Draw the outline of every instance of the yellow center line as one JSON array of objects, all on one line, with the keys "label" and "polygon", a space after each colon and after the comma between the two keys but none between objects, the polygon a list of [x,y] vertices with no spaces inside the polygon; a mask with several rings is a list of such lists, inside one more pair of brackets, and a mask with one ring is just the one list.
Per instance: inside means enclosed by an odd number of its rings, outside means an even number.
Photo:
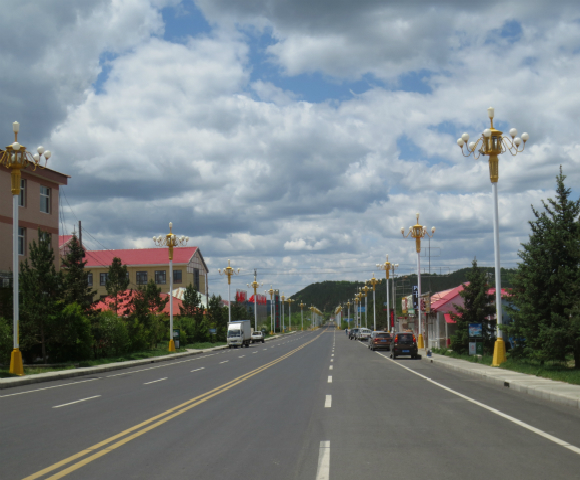
[{"label": "yellow center line", "polygon": [[51,476],[47,480],[59,479],[116,449],[124,445],[130,441],[164,424],[168,421],[178,416],[241,383],[287,358],[302,349],[307,345],[318,339],[323,331],[318,336],[276,359],[205,393],[197,396],[181,404],[171,408],[162,413],[148,419],[115,435],[81,451],[25,478],[22,480],[35,480],[53,471],[61,468],[93,452],[97,452],[58,472]]}]

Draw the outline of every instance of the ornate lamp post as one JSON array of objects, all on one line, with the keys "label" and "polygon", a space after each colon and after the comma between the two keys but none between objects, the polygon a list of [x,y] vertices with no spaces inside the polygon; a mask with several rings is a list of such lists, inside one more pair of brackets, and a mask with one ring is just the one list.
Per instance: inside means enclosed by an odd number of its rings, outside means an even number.
[{"label": "ornate lamp post", "polygon": [[[373,297],[374,317],[374,331],[376,331],[376,308],[375,293],[376,285],[381,282],[375,278],[373,273],[373,275],[372,279],[368,280],[368,283],[370,283],[372,287],[373,293]],[[389,322],[389,327],[390,325],[390,320]]]},{"label": "ornate lamp post", "polygon": [[370,289],[366,284],[365,284],[363,288],[361,289],[364,291],[365,305],[365,328],[368,328],[368,293]]},{"label": "ornate lamp post", "polygon": [[273,298],[274,290],[272,286],[272,284],[270,289],[265,291],[266,295],[269,294],[270,296],[271,303],[270,304],[270,311],[271,323],[271,327],[270,334],[274,333],[273,332],[273,306]]},{"label": "ornate lamp post", "polygon": [[238,268],[236,273],[235,269],[230,266],[230,259],[228,259],[228,265],[227,267],[223,269],[223,274],[221,270],[222,269],[218,269],[218,274],[221,275],[226,275],[228,279],[228,308],[229,320],[227,321],[231,322],[231,298],[230,293],[231,277],[234,275],[239,275],[240,269]]},{"label": "ornate lamp post", "polygon": [[189,240],[189,237],[185,236],[177,237],[172,232],[172,222],[169,223],[170,232],[164,236],[153,237],[154,243],[158,246],[167,246],[169,255],[169,266],[170,288],[170,331],[169,352],[175,352],[175,345],[173,337],[173,264],[172,266],[173,258],[173,248],[179,246],[185,246]]},{"label": "ornate lamp post", "polygon": [[[37,148],[37,153],[33,155],[27,151],[25,146],[19,144],[18,140],[19,124],[16,120],[13,124],[14,141],[11,145],[7,146],[0,159],[0,164],[11,170],[11,190],[13,197],[13,216],[12,220],[13,230],[13,339],[13,350],[11,354],[10,366],[9,373],[24,376],[22,357],[19,347],[19,275],[18,252],[18,242],[19,224],[18,217],[19,197],[21,189],[21,170],[26,168],[31,164],[34,170],[39,167],[46,168],[46,162],[51,156],[51,152],[46,150],[41,146]],[[44,155],[45,165],[39,163]]]},{"label": "ornate lamp post", "polygon": [[348,313],[347,328],[350,329],[350,308],[351,304],[350,300],[345,304],[347,305]]},{"label": "ornate lamp post", "polygon": [[254,331],[257,331],[257,288],[263,286],[263,282],[261,285],[257,282],[256,278],[257,276],[257,272],[255,268],[254,271],[254,280],[251,284],[247,284],[247,287],[250,287],[254,289],[254,306],[255,320],[255,324]]},{"label": "ornate lamp post", "polygon": [[418,347],[420,349],[424,349],[424,341],[422,333],[422,323],[421,300],[421,279],[420,262],[421,240],[424,236],[432,237],[435,232],[435,227],[431,227],[431,235],[428,234],[426,227],[419,224],[419,213],[416,214],[417,221],[416,225],[409,227],[409,232],[405,235],[404,227],[401,227],[401,233],[406,239],[409,235],[416,240],[417,263],[418,281],[418,314],[419,324]]},{"label": "ornate lamp post", "polygon": [[497,366],[506,361],[505,350],[505,343],[503,339],[503,333],[501,329],[502,319],[501,288],[499,236],[497,183],[499,178],[498,155],[508,151],[514,156],[523,151],[529,136],[525,131],[519,138],[517,129],[513,128],[509,131],[511,140],[504,136],[502,132],[493,127],[494,107],[488,107],[488,114],[491,124],[490,128],[486,128],[480,138],[475,142],[469,142],[469,136],[466,132],[457,141],[464,157],[468,157],[473,154],[474,159],[478,159],[480,155],[489,157],[489,168],[494,206],[493,210],[494,232],[495,275],[496,293],[497,338],[494,347],[493,366]]},{"label": "ornate lamp post", "polygon": [[386,290],[387,298],[388,328],[389,332],[391,331],[390,320],[390,316],[389,285],[389,279],[391,267],[391,264],[388,259],[388,253],[386,256],[386,262],[383,264],[377,264],[376,266],[378,269],[385,270],[386,276]]},{"label": "ornate lamp post", "polygon": [[303,331],[303,308],[307,305],[302,302],[299,305],[301,309],[301,320],[302,324],[301,327],[301,331]]},{"label": "ornate lamp post", "polygon": [[355,322],[354,328],[359,328],[358,321],[358,310],[359,296],[357,293],[354,298],[355,320],[354,324]]},{"label": "ornate lamp post", "polygon": [[287,302],[289,306],[289,331],[291,331],[291,304],[296,301],[288,297]]},{"label": "ornate lamp post", "polygon": [[[395,282],[396,278],[395,271],[399,268],[399,264],[391,264],[392,282],[392,293],[393,315],[393,329],[395,324],[394,316],[396,312],[396,293]],[[391,330],[390,321],[390,311],[389,314],[389,331]]]},{"label": "ornate lamp post", "polygon": [[282,329],[282,333],[284,333],[285,329],[284,320],[284,307],[285,297],[283,293],[282,294],[280,297],[281,305],[281,314],[282,326],[281,324]]}]

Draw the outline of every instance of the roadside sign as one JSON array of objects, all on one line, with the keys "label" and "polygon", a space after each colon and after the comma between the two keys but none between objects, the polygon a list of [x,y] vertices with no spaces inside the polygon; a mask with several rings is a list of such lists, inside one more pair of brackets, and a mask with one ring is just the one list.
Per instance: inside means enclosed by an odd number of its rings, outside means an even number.
[{"label": "roadside sign", "polygon": [[383,302],[383,306],[386,307],[388,307],[388,302]]},{"label": "roadside sign", "polygon": [[173,338],[176,350],[180,348],[180,329],[174,329],[173,332]]},{"label": "roadside sign", "polygon": [[418,309],[418,286],[413,286],[413,291],[412,295],[413,303],[413,307],[414,309]]},{"label": "roadside sign", "polygon": [[216,329],[214,328],[210,329],[209,328],[209,333],[214,334],[216,334]]},{"label": "roadside sign", "polygon": [[482,338],[483,336],[482,327],[482,323],[469,323],[468,328],[469,334],[469,338]]},{"label": "roadside sign", "polygon": [[476,355],[476,342],[469,342],[469,355]]}]

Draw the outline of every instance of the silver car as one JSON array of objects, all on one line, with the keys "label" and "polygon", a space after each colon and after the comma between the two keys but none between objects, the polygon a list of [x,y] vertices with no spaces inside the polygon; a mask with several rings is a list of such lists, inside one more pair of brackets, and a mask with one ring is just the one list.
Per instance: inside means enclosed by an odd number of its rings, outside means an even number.
[{"label": "silver car", "polygon": [[357,331],[356,335],[356,339],[362,341],[366,341],[370,338],[372,331],[369,329],[365,328],[361,328]]}]

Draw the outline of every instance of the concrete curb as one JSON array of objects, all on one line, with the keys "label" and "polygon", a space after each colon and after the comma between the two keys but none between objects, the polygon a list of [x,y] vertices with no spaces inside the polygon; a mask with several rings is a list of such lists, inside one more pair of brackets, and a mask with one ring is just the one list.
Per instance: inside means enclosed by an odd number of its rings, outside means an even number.
[{"label": "concrete curb", "polygon": [[[181,353],[147,358],[147,359],[119,362],[90,367],[82,367],[72,370],[67,370],[34,374],[18,377],[0,378],[0,390],[7,388],[70,378],[81,376],[92,375],[118,370],[126,369],[135,366],[157,363],[179,359],[185,357],[227,349],[227,345],[223,345],[208,349],[196,350],[191,350]],[[282,337],[282,335],[276,335],[266,339],[264,341],[274,340]]]},{"label": "concrete curb", "polygon": [[580,409],[580,385],[574,385],[537,376],[515,372],[485,365],[477,364],[463,360],[455,359],[438,354],[432,354],[432,357],[427,357],[425,353],[421,360],[426,360],[456,371],[480,378],[484,381],[497,385],[508,387],[512,390],[541,398],[556,403]]}]

